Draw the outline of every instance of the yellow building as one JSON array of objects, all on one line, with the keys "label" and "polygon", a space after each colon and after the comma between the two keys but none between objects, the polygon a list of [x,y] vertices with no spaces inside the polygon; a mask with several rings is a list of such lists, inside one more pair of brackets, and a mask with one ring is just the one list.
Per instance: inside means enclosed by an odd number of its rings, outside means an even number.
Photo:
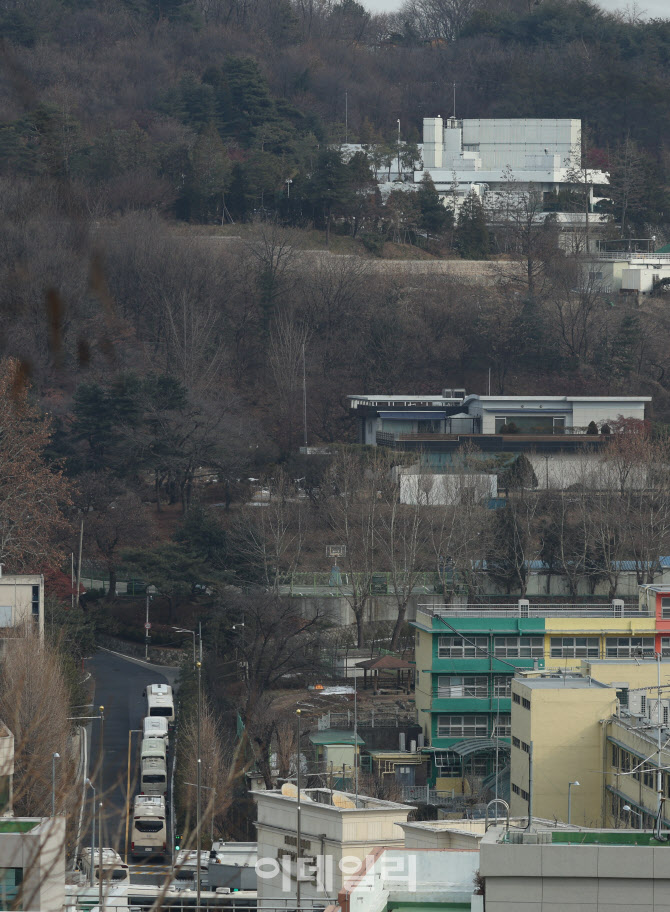
[{"label": "yellow building", "polygon": [[617,691],[590,678],[574,674],[527,674],[514,677],[512,685],[511,812],[514,817],[529,814],[529,800],[532,790],[532,815],[568,821],[569,791],[571,795],[571,823],[584,826],[598,826],[602,820],[603,802],[602,774],[605,739],[603,722],[611,718],[617,707]]},{"label": "yellow building", "polygon": [[579,616],[545,617],[545,669],[557,669],[580,670],[582,660],[599,659],[625,659],[634,657],[653,658],[655,653],[656,615],[625,611],[628,616],[616,617],[607,608],[608,616],[593,616],[597,611],[587,614],[585,609],[584,614]]}]

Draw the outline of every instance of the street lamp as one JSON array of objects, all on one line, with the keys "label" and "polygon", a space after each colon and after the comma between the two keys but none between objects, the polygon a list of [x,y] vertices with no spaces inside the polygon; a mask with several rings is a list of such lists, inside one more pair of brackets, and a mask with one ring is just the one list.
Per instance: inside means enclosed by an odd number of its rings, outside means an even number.
[{"label": "street lamp", "polygon": [[[214,809],[213,807],[211,816],[210,839],[213,846],[214,840]],[[209,790],[213,792],[213,801],[215,804],[216,798],[216,791],[214,788],[201,785],[201,789]],[[183,783],[186,785],[198,788],[197,787],[197,783],[185,782]]]},{"label": "street lamp", "polygon": [[180,628],[173,625],[172,629],[180,633],[187,633],[193,636],[193,656],[194,666],[196,663],[196,631],[185,628]]},{"label": "street lamp", "polygon": [[96,804],[95,800],[96,796],[96,789],[89,778],[85,778],[85,784],[91,788],[93,793],[92,797],[91,808],[92,817],[91,824],[91,847],[90,870],[90,886],[94,886],[94,863],[95,841],[95,816]]},{"label": "street lamp", "polygon": [[127,769],[126,805],[125,834],[125,859],[128,863],[128,845],[129,823],[130,801],[130,781],[131,759],[131,753],[132,733],[141,733],[143,730],[134,730],[130,729],[128,733],[128,746]]},{"label": "street lamp", "polygon": [[148,661],[148,655],[150,635],[149,609],[151,596],[147,592],[146,597],[146,610],[145,633],[145,661]]},{"label": "street lamp", "polygon": [[199,660],[196,664],[198,679],[197,716],[197,781],[196,829],[197,839],[197,878],[196,882],[197,892],[197,901],[196,905],[199,910],[201,903],[201,874],[200,870],[201,854],[201,746],[201,663]]},{"label": "street lamp", "polygon": [[631,813],[636,815],[640,820],[641,825],[639,829],[644,829],[643,824],[642,826],[643,820],[643,814],[633,809],[630,805],[627,804],[623,806],[623,811],[628,813],[630,815]]},{"label": "street lamp", "polygon": [[60,754],[55,751],[52,755],[52,812],[51,816],[55,818],[55,763],[57,759],[60,759]]},{"label": "street lamp", "polygon": [[286,179],[285,181],[287,188],[287,198],[291,199],[290,198],[290,186],[293,182],[293,180],[291,179]]},{"label": "street lamp", "polygon": [[580,785],[579,781],[568,782],[568,809],[567,822],[569,826],[571,822],[571,787],[574,786],[579,787]]}]

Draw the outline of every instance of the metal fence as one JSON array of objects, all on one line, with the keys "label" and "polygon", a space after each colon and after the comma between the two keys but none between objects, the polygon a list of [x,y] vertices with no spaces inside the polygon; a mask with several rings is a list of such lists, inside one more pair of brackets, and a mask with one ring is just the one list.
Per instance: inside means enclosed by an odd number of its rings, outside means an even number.
[{"label": "metal fence", "polygon": [[[372,709],[366,712],[359,711],[357,715],[357,723],[359,728],[403,727],[416,722],[416,713],[407,711],[397,707],[376,711]],[[318,731],[326,731],[332,729],[352,729],[354,721],[353,709],[341,712],[329,712],[321,716],[318,720]]]}]

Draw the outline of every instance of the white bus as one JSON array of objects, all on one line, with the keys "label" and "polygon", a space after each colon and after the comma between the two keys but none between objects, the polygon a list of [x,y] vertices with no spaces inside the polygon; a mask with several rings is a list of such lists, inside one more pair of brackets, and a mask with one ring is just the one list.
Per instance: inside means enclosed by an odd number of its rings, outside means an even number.
[{"label": "white bus", "polygon": [[172,689],[169,685],[159,684],[148,685],[145,691],[145,695],[147,700],[147,717],[162,717],[166,719],[170,728],[174,723],[175,719],[174,704]]},{"label": "white bus", "polygon": [[157,757],[153,757],[145,760],[141,764],[140,787],[141,793],[145,795],[153,795],[164,796],[167,791],[167,766],[165,760]]},{"label": "white bus", "polygon": [[167,849],[166,805],[164,797],[140,795],[135,798],[133,812],[131,834],[131,858],[146,857],[164,857]]},{"label": "white bus", "polygon": [[145,717],[143,721],[143,738],[163,738],[168,749],[169,749],[169,740],[168,723],[165,717],[156,716],[152,717]]},{"label": "white bus", "polygon": [[[113,848],[103,847],[102,852],[102,872],[103,882],[115,885],[130,883],[129,866],[123,862],[122,858]],[[99,882],[100,860],[100,850],[96,848],[91,854],[90,846],[82,850],[80,858],[82,871],[90,880],[91,870],[91,856],[93,860],[94,868],[93,874],[94,882]]]},{"label": "white bus", "polygon": [[153,758],[161,759],[165,762],[167,761],[166,746],[164,739],[152,737],[146,738],[142,739],[141,748],[141,762]]}]

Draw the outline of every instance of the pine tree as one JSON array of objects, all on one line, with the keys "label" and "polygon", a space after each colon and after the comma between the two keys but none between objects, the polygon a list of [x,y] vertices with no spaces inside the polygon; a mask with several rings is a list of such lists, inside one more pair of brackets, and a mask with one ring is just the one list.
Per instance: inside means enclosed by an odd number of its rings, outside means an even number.
[{"label": "pine tree", "polygon": [[464,200],[459,213],[455,235],[455,245],[464,259],[484,260],[488,258],[489,250],[489,236],[484,209],[478,197],[473,191]]}]

